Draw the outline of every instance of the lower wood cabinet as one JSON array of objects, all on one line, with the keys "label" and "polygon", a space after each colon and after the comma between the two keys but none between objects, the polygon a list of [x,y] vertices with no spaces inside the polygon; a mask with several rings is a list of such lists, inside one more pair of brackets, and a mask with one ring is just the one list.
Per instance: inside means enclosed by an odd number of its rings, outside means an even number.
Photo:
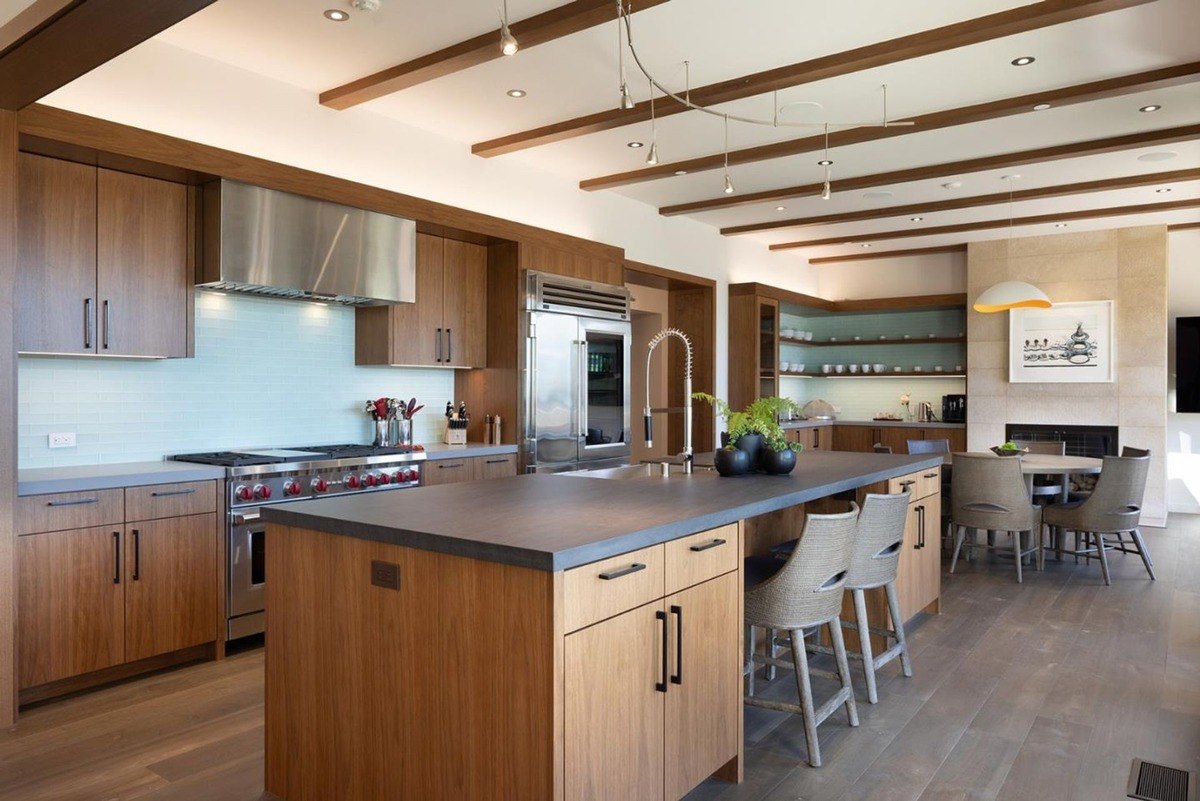
[{"label": "lower wood cabinet", "polygon": [[125,528],[125,661],[134,661],[204,643],[213,640],[213,611],[216,607],[216,587],[213,579],[216,569],[215,515],[211,513],[128,524]]},{"label": "lower wood cabinet", "polygon": [[517,454],[502,454],[498,455],[429,460],[422,467],[423,478],[421,483],[425,486],[432,486],[506,477],[516,474]]},{"label": "lower wood cabinet", "polygon": [[892,448],[893,453],[908,454],[908,440],[929,440],[944,439],[949,441],[950,452],[961,452],[966,450],[966,430],[953,428],[931,428],[916,426],[850,425],[838,425],[833,427],[833,448],[840,451],[871,452],[875,444],[883,444]]},{"label": "lower wood cabinet", "polygon": [[486,480],[516,475],[517,469],[517,454],[505,454],[495,456],[477,457],[478,471],[478,478]]},{"label": "lower wood cabinet", "polygon": [[123,574],[121,562],[121,531],[119,526],[59,531],[21,536],[17,542],[18,578],[18,678],[21,689],[117,665],[124,661],[125,616]]},{"label": "lower wood cabinet", "polygon": [[800,428],[784,430],[788,441],[802,444],[806,450],[831,450],[833,445],[833,426],[815,426],[817,427]]}]

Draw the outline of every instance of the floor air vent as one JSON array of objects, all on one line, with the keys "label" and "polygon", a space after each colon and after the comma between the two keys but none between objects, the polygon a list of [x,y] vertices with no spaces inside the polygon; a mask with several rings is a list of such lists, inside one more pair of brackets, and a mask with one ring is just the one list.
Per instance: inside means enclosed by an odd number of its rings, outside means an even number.
[{"label": "floor air vent", "polygon": [[1144,801],[1196,801],[1197,785],[1196,773],[1134,758],[1127,788],[1127,797]]}]

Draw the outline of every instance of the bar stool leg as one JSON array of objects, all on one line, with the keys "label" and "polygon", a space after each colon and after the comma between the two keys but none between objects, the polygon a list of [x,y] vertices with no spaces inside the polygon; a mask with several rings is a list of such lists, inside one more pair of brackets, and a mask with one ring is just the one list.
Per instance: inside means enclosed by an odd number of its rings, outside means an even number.
[{"label": "bar stool leg", "polygon": [[901,647],[900,659],[904,677],[913,677],[913,671],[909,655],[900,605],[898,599],[898,594],[894,582],[890,582],[884,586],[889,612],[896,640]]},{"label": "bar stool leg", "polygon": [[802,630],[792,630],[790,636],[793,658],[796,668],[795,677],[802,710],[802,715],[806,741],[809,754],[809,763],[813,768],[822,766],[809,668]]},{"label": "bar stool leg", "polygon": [[875,673],[874,657],[872,651],[865,599],[865,591],[860,589],[851,590],[855,609],[856,625],[860,646],[866,682],[868,701],[872,704],[878,703],[877,683]]},{"label": "bar stool leg", "polygon": [[855,727],[859,726],[859,719],[851,679],[846,648],[839,617],[829,623],[835,659],[837,666],[837,671],[841,680],[841,685],[846,694],[845,706],[850,726]]},{"label": "bar stool leg", "polygon": [[753,696],[755,687],[755,674],[756,670],[754,660],[757,636],[754,625],[748,625],[746,628],[746,660],[748,667],[746,679],[746,696]]},{"label": "bar stool leg", "polygon": [[1151,579],[1156,581],[1156,576],[1152,560],[1144,542],[1140,529],[1133,529],[1130,533],[1133,542],[1144,564]]},{"label": "bar stool leg", "polygon": [[1104,535],[1093,531],[1093,535],[1100,560],[1103,578],[1106,586],[1111,586],[1111,580],[1108,561],[1104,541]]},{"label": "bar stool leg", "polygon": [[[778,632],[773,628],[768,628],[766,631],[767,638],[765,646],[765,652],[768,657],[774,659],[777,655],[775,640]],[[765,670],[765,679],[772,682],[776,677],[776,667],[772,664],[768,664]]]}]

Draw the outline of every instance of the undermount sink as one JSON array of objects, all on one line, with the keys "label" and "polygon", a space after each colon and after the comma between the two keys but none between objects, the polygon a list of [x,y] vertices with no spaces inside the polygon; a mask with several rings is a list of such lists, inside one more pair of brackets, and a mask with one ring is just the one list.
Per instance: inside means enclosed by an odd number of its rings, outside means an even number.
[{"label": "undermount sink", "polygon": [[[615,480],[627,480],[639,478],[662,477],[662,465],[657,463],[640,464],[575,472],[566,475],[589,478],[597,478]],[[685,475],[683,464],[668,464],[671,477]],[[711,472],[712,468],[696,465],[693,472]]]}]

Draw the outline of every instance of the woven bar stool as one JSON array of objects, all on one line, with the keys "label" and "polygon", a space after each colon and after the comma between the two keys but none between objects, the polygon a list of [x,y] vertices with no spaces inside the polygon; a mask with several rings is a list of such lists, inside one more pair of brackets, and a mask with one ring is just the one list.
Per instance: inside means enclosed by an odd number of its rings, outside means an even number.
[{"label": "woven bar stool", "polygon": [[[876,672],[894,659],[899,658],[904,676],[911,677],[913,673],[905,636],[902,616],[895,585],[908,512],[909,492],[895,494],[867,494],[858,520],[854,551],[845,587],[853,596],[856,622],[842,621],[843,626],[857,630],[861,652],[848,651],[849,658],[863,661],[868,699],[871,704],[878,703]],[[881,587],[885,590],[892,629],[871,628],[868,623],[865,591]],[[874,655],[870,638],[871,634],[896,642],[878,656]],[[829,648],[814,644],[808,650],[825,654],[832,653]]]},{"label": "woven bar stool", "polygon": [[[844,704],[850,726],[858,726],[859,722],[839,616],[857,528],[858,506],[854,505],[849,513],[829,515],[808,515],[802,536],[790,557],[774,575],[745,591],[744,614],[747,642],[746,685],[745,704],[799,714],[803,720],[810,764],[814,767],[822,766],[816,727]],[[754,695],[754,675],[758,664],[794,669],[800,705],[763,699]],[[810,668],[804,642],[805,629],[818,630],[828,624],[838,673]],[[782,630],[789,632],[792,661],[755,653],[755,628]],[[812,674],[834,678],[841,683],[840,691],[816,708],[811,683]]]}]

